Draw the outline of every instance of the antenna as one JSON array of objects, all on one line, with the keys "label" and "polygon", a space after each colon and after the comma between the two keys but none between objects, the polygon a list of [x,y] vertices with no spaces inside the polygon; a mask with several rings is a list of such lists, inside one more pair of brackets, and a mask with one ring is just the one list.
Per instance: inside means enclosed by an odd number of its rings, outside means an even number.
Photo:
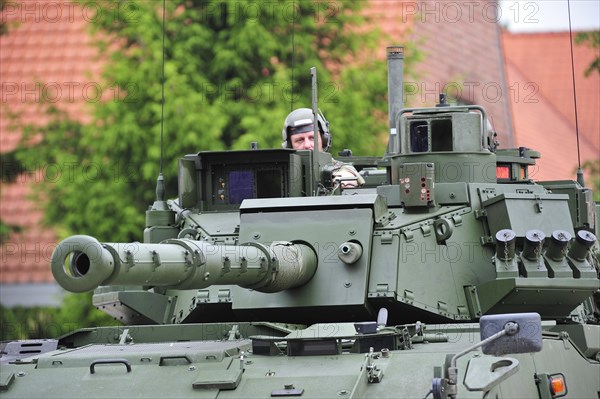
[{"label": "antenna", "polygon": [[162,73],[161,88],[162,92],[161,97],[161,117],[160,140],[160,150],[159,173],[157,180],[156,191],[156,200],[153,206],[153,209],[158,209],[165,210],[168,209],[164,200],[165,194],[165,189],[163,173],[163,156],[164,118],[164,110],[165,98],[164,94],[165,74],[165,42],[166,8],[166,0],[163,0],[162,38]]},{"label": "antenna", "polygon": [[292,30],[291,43],[292,47],[291,62],[291,81],[290,90],[291,94],[290,99],[290,112],[292,112],[294,108],[294,80],[295,58],[295,16],[296,12],[295,5],[295,1],[293,0],[292,3]]},{"label": "antenna", "polygon": [[571,58],[572,78],[573,92],[574,106],[576,129],[577,153],[578,158],[577,181],[579,185],[585,187],[583,173],[581,168],[580,145],[579,133],[576,91],[575,73],[574,66],[573,39],[572,34],[571,19],[570,4],[570,0],[567,0],[568,10],[569,27],[570,49]]},{"label": "antenna", "polygon": [[320,183],[319,178],[319,161],[318,163],[320,149],[319,148],[319,142],[320,136],[318,124],[318,115],[317,82],[317,72],[316,67],[311,67],[310,71],[312,79],[312,105],[313,121],[314,131],[313,156],[313,169],[314,173],[313,184],[313,195],[317,195],[318,188]]}]

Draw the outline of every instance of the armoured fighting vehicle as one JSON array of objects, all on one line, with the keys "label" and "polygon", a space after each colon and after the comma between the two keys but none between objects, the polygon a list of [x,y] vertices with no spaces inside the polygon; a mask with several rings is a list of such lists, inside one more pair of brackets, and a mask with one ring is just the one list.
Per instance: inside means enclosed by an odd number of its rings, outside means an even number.
[{"label": "armoured fighting vehicle", "polygon": [[402,47],[389,47],[388,56],[390,140],[385,156],[378,158],[349,157],[367,182],[360,188],[344,189],[332,177],[332,156],[323,152],[274,149],[196,153],[179,158],[178,197],[166,202],[159,183],[156,202],[148,209],[142,243],[101,243],[91,236],[75,235],[59,243],[52,257],[51,267],[58,284],[72,292],[94,291],[93,305],[123,322],[124,326],[81,329],[55,340],[4,343],[0,379],[1,397],[106,397],[249,398],[272,397],[330,398],[467,398],[591,398],[600,396],[600,352],[598,242],[598,206],[592,202],[592,192],[575,181],[532,182],[528,171],[540,154],[528,148],[498,149],[484,109],[478,106],[450,106],[442,100],[437,108],[402,108]]}]

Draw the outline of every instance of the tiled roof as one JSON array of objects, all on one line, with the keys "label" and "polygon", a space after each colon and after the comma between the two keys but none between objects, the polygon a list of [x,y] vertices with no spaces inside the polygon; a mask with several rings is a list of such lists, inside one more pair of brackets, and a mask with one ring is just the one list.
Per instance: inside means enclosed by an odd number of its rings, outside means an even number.
[{"label": "tiled roof", "polygon": [[[516,144],[540,151],[542,155],[533,176],[536,180],[574,179],[577,165],[577,151],[569,36],[569,32],[517,34],[503,32],[503,42],[509,88],[513,97],[511,104],[515,129]],[[595,71],[588,77],[584,77],[584,71],[599,52],[584,45],[574,45],[574,55],[581,157],[583,162],[600,158],[600,75]]]},{"label": "tiled roof", "polygon": [[[5,153],[13,151],[21,138],[21,131],[10,129],[11,122],[10,113],[19,113],[23,123],[42,124],[48,120],[41,111],[41,96],[48,96],[53,104],[68,112],[71,117],[84,122],[90,118],[85,112],[85,101],[91,98],[101,66],[97,59],[98,53],[86,31],[90,16],[72,1],[10,1],[0,17],[9,27],[8,34],[0,36],[0,74],[1,78],[0,109],[0,152]],[[0,218],[4,223],[19,227],[0,248],[0,284],[53,281],[49,266],[50,256],[57,241],[57,235],[53,230],[43,225],[43,215],[41,209],[31,198],[33,184],[43,180],[39,173],[31,172],[16,177],[14,182],[2,181],[0,193]],[[2,168],[13,168],[16,166],[3,164]]]},{"label": "tiled roof", "polygon": [[[405,94],[408,107],[434,106],[438,101],[438,94],[444,91],[453,96],[457,95],[462,102],[481,105],[485,107],[504,145],[511,146],[513,141],[511,118],[507,97],[494,91],[499,87],[504,87],[505,80],[501,48],[501,34],[497,23],[480,12],[472,12],[474,4],[466,2],[407,1],[370,0],[367,14],[375,18],[377,28],[389,36],[390,40],[386,45],[395,44],[402,45],[407,38],[402,35],[408,28],[412,33],[410,38],[424,55],[423,61],[416,66],[417,77],[406,77],[405,83],[418,90],[418,94]],[[496,3],[494,0],[486,0],[476,5],[478,11]]]},{"label": "tiled roof", "polygon": [[31,195],[31,185],[26,183],[3,184],[0,196],[0,213],[3,223],[19,226],[22,231],[11,233],[9,240],[0,247],[0,257],[2,261],[2,266],[0,276],[0,284],[15,283],[48,282],[53,280],[50,268],[50,257],[57,241],[55,233],[51,230],[43,227],[41,222],[43,217],[42,210],[27,198]]}]

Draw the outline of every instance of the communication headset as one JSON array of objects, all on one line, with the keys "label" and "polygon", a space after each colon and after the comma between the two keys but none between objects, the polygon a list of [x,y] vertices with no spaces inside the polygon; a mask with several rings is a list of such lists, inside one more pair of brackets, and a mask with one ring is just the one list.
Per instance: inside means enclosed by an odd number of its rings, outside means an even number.
[{"label": "communication headset", "polygon": [[[313,124],[313,113],[311,109],[307,108],[300,108],[293,111],[286,117],[282,131],[282,140],[283,138],[282,147],[285,148],[292,148],[290,140],[290,128],[299,128]],[[326,119],[321,111],[319,110],[317,117],[318,128],[321,135],[323,151],[327,152],[331,147],[332,139],[329,128],[329,123]]]}]

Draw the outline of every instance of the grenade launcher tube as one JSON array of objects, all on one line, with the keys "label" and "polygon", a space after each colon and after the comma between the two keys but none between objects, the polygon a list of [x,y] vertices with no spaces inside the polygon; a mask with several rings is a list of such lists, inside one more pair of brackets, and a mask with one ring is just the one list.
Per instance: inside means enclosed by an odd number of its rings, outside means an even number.
[{"label": "grenade launcher tube", "polygon": [[134,285],[157,286],[181,289],[200,289],[215,285],[237,285],[263,292],[276,292],[304,285],[313,277],[317,266],[317,256],[310,247],[301,243],[273,242],[269,246],[253,243],[242,245],[224,245],[185,239],[172,239],[159,244],[129,243],[101,243],[93,237],[82,235],[76,235],[63,240],[54,250],[51,261],[52,272],[57,282],[65,289],[72,292],[85,292],[103,285]]}]

